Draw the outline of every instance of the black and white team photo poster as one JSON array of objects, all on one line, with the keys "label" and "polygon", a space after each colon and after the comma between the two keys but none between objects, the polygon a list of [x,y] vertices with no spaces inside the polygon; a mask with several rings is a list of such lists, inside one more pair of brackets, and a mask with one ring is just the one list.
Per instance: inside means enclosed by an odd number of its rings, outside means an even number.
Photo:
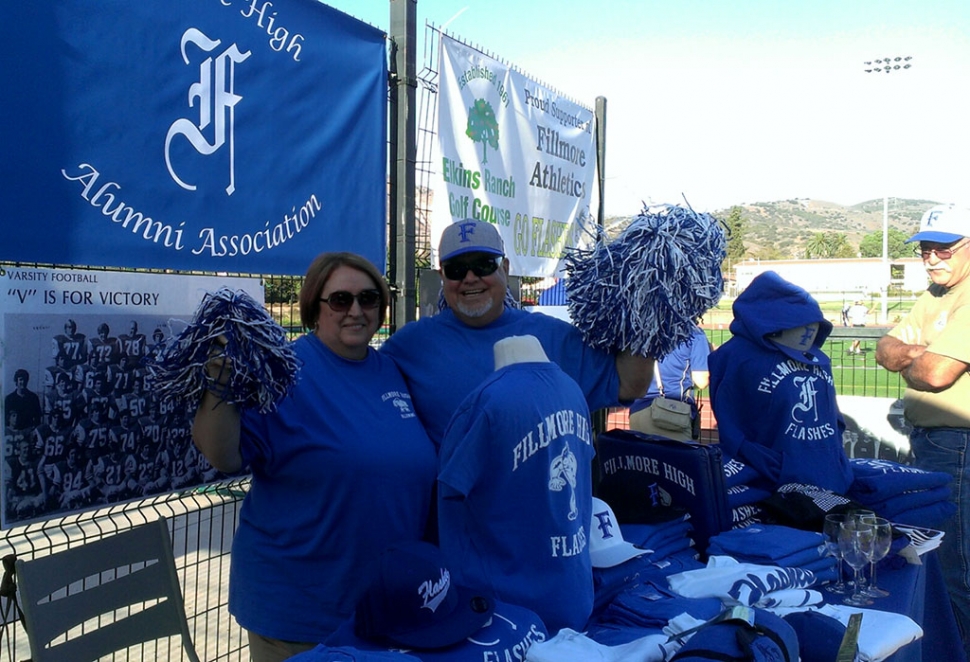
[{"label": "black and white team photo poster", "polygon": [[191,441],[192,411],[181,410],[155,397],[146,363],[189,323],[204,295],[225,287],[243,291],[262,304],[264,298],[260,279],[58,269],[5,268],[0,281],[0,387],[2,391],[3,459],[0,529],[199,486],[225,478],[208,464]]}]

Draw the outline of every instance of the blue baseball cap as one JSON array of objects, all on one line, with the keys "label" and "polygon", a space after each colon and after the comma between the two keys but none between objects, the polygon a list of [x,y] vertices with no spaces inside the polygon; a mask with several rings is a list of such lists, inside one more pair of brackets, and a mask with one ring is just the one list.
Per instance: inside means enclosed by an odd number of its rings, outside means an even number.
[{"label": "blue baseball cap", "polygon": [[504,255],[504,243],[496,227],[490,223],[471,219],[464,219],[448,226],[442,234],[439,244],[439,261],[443,262],[465,253],[478,252],[500,256]]},{"label": "blue baseball cap", "polygon": [[411,541],[392,545],[380,555],[374,580],[366,589],[356,608],[354,630],[359,638],[386,644],[390,643],[414,649],[438,649],[457,644],[482,628],[493,615],[494,600],[455,583],[439,548],[427,542]]}]

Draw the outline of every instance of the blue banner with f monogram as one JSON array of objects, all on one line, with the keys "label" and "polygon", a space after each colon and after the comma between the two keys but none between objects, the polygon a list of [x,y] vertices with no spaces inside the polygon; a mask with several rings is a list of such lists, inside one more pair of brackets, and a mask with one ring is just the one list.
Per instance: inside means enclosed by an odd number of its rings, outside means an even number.
[{"label": "blue banner with f monogram", "polygon": [[2,175],[0,260],[52,264],[299,275],[320,251],[346,250],[365,255],[383,271],[385,264],[387,67],[385,33],[314,0],[179,0],[160,2],[118,0],[49,0],[8,4],[0,30],[0,87],[5,120],[0,125],[0,171]]}]

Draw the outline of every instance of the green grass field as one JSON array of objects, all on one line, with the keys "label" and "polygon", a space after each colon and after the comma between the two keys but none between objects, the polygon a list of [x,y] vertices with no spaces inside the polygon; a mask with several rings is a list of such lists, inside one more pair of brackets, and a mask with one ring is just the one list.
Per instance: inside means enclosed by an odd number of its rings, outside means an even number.
[{"label": "green grass field", "polygon": [[875,363],[874,355],[875,341],[867,340],[862,341],[863,354],[855,355],[845,353],[851,342],[845,339],[837,339],[827,343],[824,348],[832,360],[832,369],[838,395],[846,395],[899,398],[905,390],[905,384],[898,373],[891,373]]}]

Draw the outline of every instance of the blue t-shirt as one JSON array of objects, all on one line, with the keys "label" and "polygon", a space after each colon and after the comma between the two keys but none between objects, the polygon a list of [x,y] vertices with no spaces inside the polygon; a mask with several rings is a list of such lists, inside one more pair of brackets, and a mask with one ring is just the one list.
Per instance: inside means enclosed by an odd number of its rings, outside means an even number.
[{"label": "blue t-shirt", "polygon": [[494,369],[494,343],[509,336],[533,335],[538,338],[548,358],[559,366],[578,383],[584,394],[591,411],[618,405],[619,379],[612,354],[587,346],[577,328],[563,321],[543,314],[507,308],[499,319],[484,327],[478,328],[469,327],[456,318],[449,308],[436,315],[406,324],[382,345],[381,352],[393,358],[404,375],[418,414],[432,440],[439,445],[445,429],[459,405]]},{"label": "blue t-shirt", "polygon": [[495,372],[461,404],[445,434],[440,448],[438,506],[440,547],[457,578],[456,582],[492,594],[502,601],[527,607],[539,615],[552,633],[564,627],[581,630],[590,616],[593,603],[592,568],[588,549],[589,525],[592,510],[591,463],[594,455],[589,410],[578,385],[553,362],[511,364]]},{"label": "blue t-shirt", "polygon": [[364,361],[353,361],[339,357],[311,334],[295,340],[294,348],[302,366],[296,384],[274,413],[264,415],[252,410],[243,412],[241,452],[252,471],[252,484],[242,506],[231,557],[229,609],[242,627],[267,637],[290,641],[321,642],[352,613],[362,590],[362,578],[381,551],[396,541],[420,539],[425,529],[436,472],[435,450],[414,412],[404,381],[393,362],[371,349]]}]

